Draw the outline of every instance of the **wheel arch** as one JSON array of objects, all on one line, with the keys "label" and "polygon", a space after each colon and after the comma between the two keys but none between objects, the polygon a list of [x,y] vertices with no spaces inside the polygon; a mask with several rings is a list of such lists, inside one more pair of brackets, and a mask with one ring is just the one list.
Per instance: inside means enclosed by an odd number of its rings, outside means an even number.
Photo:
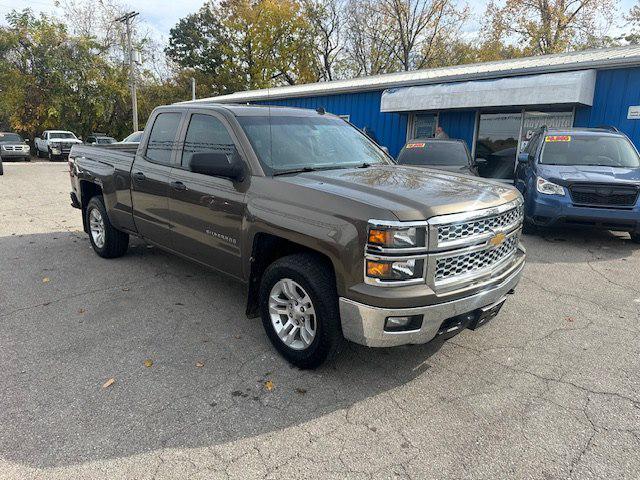
[{"label": "wheel arch", "polygon": [[254,235],[251,252],[246,311],[247,317],[257,317],[259,314],[259,290],[261,279],[267,267],[277,260],[284,257],[292,254],[307,253],[313,255],[328,266],[331,270],[331,274],[338,285],[338,278],[336,278],[336,270],[333,260],[328,254],[280,236],[269,233],[259,232]]}]

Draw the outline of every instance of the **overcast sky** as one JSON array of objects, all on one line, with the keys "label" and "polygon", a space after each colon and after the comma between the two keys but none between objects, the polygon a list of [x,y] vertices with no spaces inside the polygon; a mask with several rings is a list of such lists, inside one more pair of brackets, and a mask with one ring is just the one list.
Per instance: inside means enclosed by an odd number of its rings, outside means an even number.
[{"label": "overcast sky", "polygon": [[[140,12],[140,20],[145,23],[148,28],[154,31],[158,40],[167,40],[170,28],[176,24],[179,19],[198,10],[205,0],[159,0],[136,0],[127,2],[136,10]],[[4,15],[15,8],[29,7],[38,12],[42,11],[53,14],[60,11],[55,5],[55,0],[0,0],[0,15],[4,24]],[[470,1],[465,2],[472,6],[475,14],[471,18],[480,19],[487,1],[483,0]],[[635,2],[635,0],[622,0],[618,2],[620,6],[619,11],[620,20],[616,29],[612,34],[616,34],[622,24],[621,15],[627,12]],[[478,23],[470,23],[465,30],[472,32],[478,29]]]}]

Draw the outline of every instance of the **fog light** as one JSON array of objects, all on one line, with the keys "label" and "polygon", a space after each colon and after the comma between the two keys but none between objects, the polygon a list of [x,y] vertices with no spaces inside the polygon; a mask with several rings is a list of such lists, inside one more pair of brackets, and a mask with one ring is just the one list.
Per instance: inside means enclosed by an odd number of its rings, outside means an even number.
[{"label": "fog light", "polygon": [[385,323],[384,330],[392,332],[418,330],[422,327],[423,315],[412,315],[410,316],[402,316],[386,317]]}]

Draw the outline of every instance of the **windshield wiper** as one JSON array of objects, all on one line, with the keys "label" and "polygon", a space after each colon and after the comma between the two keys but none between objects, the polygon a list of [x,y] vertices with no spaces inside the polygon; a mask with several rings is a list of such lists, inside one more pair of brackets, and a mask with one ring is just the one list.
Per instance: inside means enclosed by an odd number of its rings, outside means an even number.
[{"label": "windshield wiper", "polygon": [[280,170],[273,173],[273,176],[277,176],[281,175],[298,173],[311,172],[317,171],[317,169],[312,167],[301,167],[303,168],[298,168],[286,170]]}]

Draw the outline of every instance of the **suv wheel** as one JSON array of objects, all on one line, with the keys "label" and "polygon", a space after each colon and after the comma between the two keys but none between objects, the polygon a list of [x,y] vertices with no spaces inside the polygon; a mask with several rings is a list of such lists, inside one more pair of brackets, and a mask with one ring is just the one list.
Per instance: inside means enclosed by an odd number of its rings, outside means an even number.
[{"label": "suv wheel", "polygon": [[296,254],[281,258],[269,266],[264,273],[260,287],[260,307],[263,326],[272,344],[289,362],[303,369],[312,369],[322,364],[328,356],[336,351],[342,340],[337,294],[332,269],[320,257],[310,254]]},{"label": "suv wheel", "polygon": [[114,258],[122,256],[127,251],[129,239],[129,235],[114,228],[110,222],[101,196],[95,196],[89,202],[86,209],[86,224],[89,228],[89,236],[92,247],[97,254],[104,258]]}]

